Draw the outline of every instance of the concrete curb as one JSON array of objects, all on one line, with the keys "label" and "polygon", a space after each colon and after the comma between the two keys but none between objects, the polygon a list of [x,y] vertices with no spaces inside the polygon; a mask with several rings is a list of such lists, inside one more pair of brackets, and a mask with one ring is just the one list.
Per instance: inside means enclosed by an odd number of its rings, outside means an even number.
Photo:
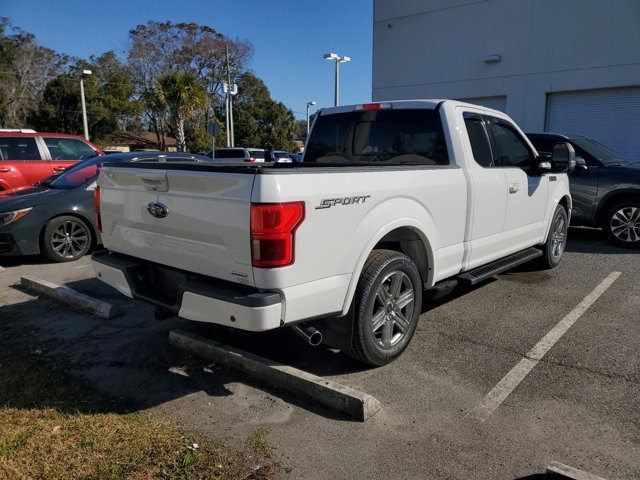
[{"label": "concrete curb", "polygon": [[2,272],[6,269],[4,267],[0,266],[0,272]]},{"label": "concrete curb", "polygon": [[606,480],[603,478],[595,475],[554,461],[550,463],[546,470],[545,479],[554,480]]},{"label": "concrete curb", "polygon": [[68,287],[58,285],[47,281],[34,278],[30,276],[21,277],[21,287],[39,294],[53,298],[65,304],[70,305],[81,310],[92,314],[100,318],[109,319],[117,315],[118,313],[112,304],[102,301],[80,293]]},{"label": "concrete curb", "polygon": [[363,422],[367,420],[380,410],[381,406],[380,402],[372,396],[354,389],[300,370],[220,343],[210,339],[203,338],[191,333],[178,330],[172,330],[169,335],[169,341],[172,345],[207,359],[215,361],[238,370],[258,380],[284,389],[298,396],[310,399]]}]

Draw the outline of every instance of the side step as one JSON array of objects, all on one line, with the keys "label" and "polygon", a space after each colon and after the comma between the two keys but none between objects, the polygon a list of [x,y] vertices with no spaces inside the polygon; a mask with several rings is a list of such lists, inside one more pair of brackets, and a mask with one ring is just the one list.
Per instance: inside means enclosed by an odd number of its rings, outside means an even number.
[{"label": "side step", "polygon": [[467,285],[474,285],[480,282],[521,264],[525,263],[538,257],[542,256],[543,252],[536,248],[532,247],[504,258],[495,261],[459,275],[458,278],[463,283]]}]

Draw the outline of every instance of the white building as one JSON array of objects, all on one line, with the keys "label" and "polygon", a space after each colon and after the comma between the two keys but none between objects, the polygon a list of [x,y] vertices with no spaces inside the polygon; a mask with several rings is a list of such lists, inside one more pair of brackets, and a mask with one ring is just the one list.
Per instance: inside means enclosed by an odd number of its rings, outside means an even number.
[{"label": "white building", "polygon": [[374,101],[417,98],[454,98],[481,104],[507,112],[526,132],[548,131],[588,135],[610,146],[626,158],[640,160],[640,0],[374,0],[373,59],[372,97]]}]

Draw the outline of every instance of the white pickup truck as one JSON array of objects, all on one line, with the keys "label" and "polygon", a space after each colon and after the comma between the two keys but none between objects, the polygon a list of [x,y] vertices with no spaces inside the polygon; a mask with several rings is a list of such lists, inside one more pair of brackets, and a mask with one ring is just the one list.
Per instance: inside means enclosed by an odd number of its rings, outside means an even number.
[{"label": "white pickup truck", "polygon": [[367,364],[383,365],[398,357],[410,342],[420,315],[423,297],[433,298],[451,291],[460,282],[473,284],[534,258],[542,268],[555,268],[564,252],[571,201],[566,173],[575,157],[570,144],[556,143],[552,156],[541,157],[513,121],[501,112],[450,100],[414,100],[328,108],[318,112],[301,163],[228,165],[136,164],[105,165],[98,180],[96,203],[105,251],[95,252],[92,261],[98,277],[124,294],[156,304],[158,316],[174,316],[256,332],[292,326],[313,344],[324,342]]}]

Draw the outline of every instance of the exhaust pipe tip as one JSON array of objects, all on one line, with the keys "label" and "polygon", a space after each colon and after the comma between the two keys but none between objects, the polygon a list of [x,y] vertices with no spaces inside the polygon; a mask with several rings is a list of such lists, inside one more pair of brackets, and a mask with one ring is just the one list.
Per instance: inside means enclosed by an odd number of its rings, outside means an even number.
[{"label": "exhaust pipe tip", "polygon": [[311,346],[317,346],[321,344],[323,337],[321,332],[314,327],[310,326],[292,326],[293,330],[307,341]]}]

